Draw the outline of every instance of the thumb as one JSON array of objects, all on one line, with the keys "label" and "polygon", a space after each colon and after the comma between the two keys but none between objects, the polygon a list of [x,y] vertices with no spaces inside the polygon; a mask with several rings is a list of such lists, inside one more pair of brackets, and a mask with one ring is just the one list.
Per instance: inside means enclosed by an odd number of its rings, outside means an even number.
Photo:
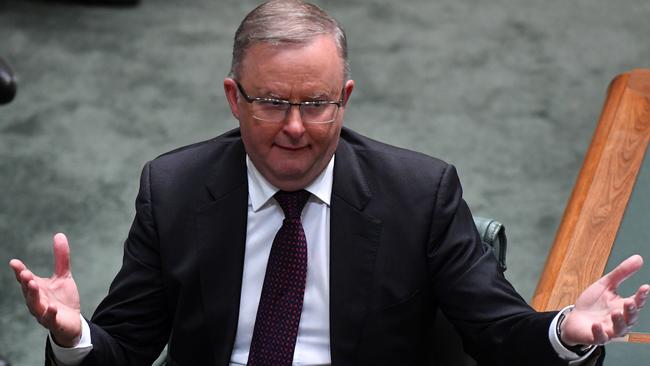
[{"label": "thumb", "polygon": [[58,277],[69,275],[70,271],[70,253],[68,241],[66,237],[63,233],[57,233],[53,239],[53,248],[55,264],[55,268],[54,275]]},{"label": "thumb", "polygon": [[639,255],[633,255],[622,262],[614,269],[602,278],[603,283],[606,287],[611,288],[617,288],[620,284],[639,270],[643,265],[643,258]]}]

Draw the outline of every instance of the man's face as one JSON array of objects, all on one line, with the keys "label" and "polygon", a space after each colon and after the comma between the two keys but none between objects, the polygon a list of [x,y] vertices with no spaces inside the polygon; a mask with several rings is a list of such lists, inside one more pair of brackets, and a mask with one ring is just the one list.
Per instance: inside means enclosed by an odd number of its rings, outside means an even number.
[{"label": "man's face", "polygon": [[[283,190],[292,191],[303,188],[314,180],[326,167],[336,148],[342,124],[345,104],[340,107],[334,121],[330,123],[318,124],[303,123],[298,107],[291,107],[284,120],[277,122],[262,121],[253,117],[251,106],[239,92],[234,80],[227,78],[224,82],[225,91],[233,114],[239,121],[241,133],[246,151],[255,166],[270,183]],[[342,92],[345,87],[344,104],[352,91],[354,83],[350,80],[344,84],[343,75],[343,60],[339,57],[334,39],[325,34],[304,45],[288,45],[256,44],[247,49],[239,71],[240,77],[238,81],[249,96],[287,100],[293,102],[321,100],[339,101],[342,97]]]}]

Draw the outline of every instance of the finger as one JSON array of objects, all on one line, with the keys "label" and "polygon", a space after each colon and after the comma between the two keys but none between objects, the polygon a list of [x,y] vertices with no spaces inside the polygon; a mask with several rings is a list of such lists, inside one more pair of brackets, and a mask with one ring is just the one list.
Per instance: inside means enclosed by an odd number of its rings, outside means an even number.
[{"label": "finger", "polygon": [[624,336],[628,331],[628,329],[623,312],[618,310],[611,313],[611,318],[613,326],[612,333],[609,338],[614,338]]},{"label": "finger", "polygon": [[635,299],[629,299],[625,301],[624,308],[624,314],[625,322],[628,328],[634,325],[638,319],[639,314],[638,309],[634,300]]},{"label": "finger", "polygon": [[594,340],[593,344],[597,344],[601,345],[606,343],[609,339],[602,326],[600,323],[594,323],[592,326],[592,333]]},{"label": "finger", "polygon": [[20,272],[21,272],[26,269],[26,267],[23,262],[17,259],[11,259],[9,263],[10,266],[14,272],[15,277],[18,282],[20,282]]},{"label": "finger", "polygon": [[37,320],[41,318],[46,309],[46,307],[42,304],[41,299],[40,289],[35,280],[30,280],[27,285],[26,304],[31,313],[35,316]]},{"label": "finger", "polygon": [[34,280],[34,276],[32,272],[30,270],[26,269],[19,274],[19,282],[20,280],[22,290],[24,295],[27,296],[28,289],[28,285],[30,281]]},{"label": "finger", "polygon": [[648,295],[650,292],[650,285],[646,284],[643,284],[637,291],[634,297],[636,305],[638,309],[642,309],[645,306]]},{"label": "finger", "polygon": [[602,283],[608,288],[616,288],[625,280],[631,276],[635,273],[642,267],[643,263],[643,258],[639,255],[633,255],[625,260],[621,263],[613,270],[603,277],[601,279]]},{"label": "finger", "polygon": [[60,277],[65,276],[69,274],[70,270],[69,248],[68,241],[65,235],[61,233],[57,233],[53,239],[53,248],[55,260],[55,268],[54,275]]}]

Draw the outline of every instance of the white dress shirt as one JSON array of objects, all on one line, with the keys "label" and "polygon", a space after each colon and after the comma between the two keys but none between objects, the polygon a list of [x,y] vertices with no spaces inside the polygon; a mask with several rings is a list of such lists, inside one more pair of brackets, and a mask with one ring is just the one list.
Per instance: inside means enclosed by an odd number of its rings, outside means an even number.
[{"label": "white dress shirt", "polygon": [[[325,169],[306,189],[312,194],[302,212],[302,221],[307,241],[308,251],[308,267],[303,308],[297,338],[293,364],[297,366],[331,365],[329,325],[329,287],[330,203],[333,179],[334,156]],[[245,365],[248,357],[258,305],[271,246],[276,233],[281,226],[284,215],[278,203],[272,197],[279,189],[271,185],[256,168],[247,155],[246,159],[249,196],[247,222],[246,244],[238,324],[230,365]],[[54,355],[62,366],[77,366],[92,349],[89,326],[82,316],[82,334],[80,342],[75,348],[62,348],[50,339]],[[556,335],[555,327],[560,314],[557,315],[549,327],[549,341],[559,356],[577,366],[592,353],[580,357],[563,346]]]},{"label": "white dress shirt", "polygon": [[[329,267],[330,202],[333,178],[334,156],[325,169],[306,189],[312,194],[302,212],[302,222],[307,242],[308,252],[308,265],[303,307],[294,354],[294,365],[330,365],[329,302]],[[273,240],[284,219],[284,213],[273,197],[279,189],[271,185],[259,172],[247,156],[246,161],[249,196],[247,220],[246,245],[240,302],[239,317],[234,347],[231,357],[231,365],[243,365],[247,363],[251,340],[268,259]],[[82,338],[79,344],[73,348],[60,347],[50,339],[54,355],[62,366],[77,366],[92,349],[90,333],[86,320],[82,318]]]},{"label": "white dress shirt", "polygon": [[[334,158],[332,158],[325,170],[305,189],[312,194],[304,207],[301,219],[307,242],[308,259],[306,285],[303,306],[293,359],[293,365],[327,365],[331,364],[329,325],[329,267],[330,205],[333,177]],[[271,185],[259,172],[247,156],[248,187],[249,193],[246,245],[237,331],[230,365],[245,365],[247,361],[259,302],[267,264],[273,240],[284,219],[284,213],[273,196],[279,189]]]}]

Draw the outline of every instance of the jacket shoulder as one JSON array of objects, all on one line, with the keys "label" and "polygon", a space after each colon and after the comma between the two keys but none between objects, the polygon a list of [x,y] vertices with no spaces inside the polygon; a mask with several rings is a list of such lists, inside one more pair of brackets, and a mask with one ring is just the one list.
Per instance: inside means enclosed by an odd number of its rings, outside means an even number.
[{"label": "jacket shoulder", "polygon": [[219,187],[219,192],[238,187],[246,183],[245,152],[238,128],[209,140],[181,147],[161,155],[147,163],[143,170],[143,174],[151,184],[152,190],[157,190],[159,198],[172,199],[171,197],[186,197],[204,192],[206,187]]},{"label": "jacket shoulder", "polygon": [[347,145],[363,164],[381,171],[385,171],[389,174],[396,174],[403,171],[415,170],[432,173],[441,172],[447,169],[451,165],[446,162],[438,158],[414,151],[387,144],[362,135],[347,128],[343,128],[341,135],[342,142]]},{"label": "jacket shoulder", "polygon": [[149,163],[157,167],[181,168],[184,166],[199,164],[205,161],[214,161],[214,156],[217,155],[219,156],[242,145],[239,129],[234,129],[216,137],[203,141],[180,147],[160,155]]}]

